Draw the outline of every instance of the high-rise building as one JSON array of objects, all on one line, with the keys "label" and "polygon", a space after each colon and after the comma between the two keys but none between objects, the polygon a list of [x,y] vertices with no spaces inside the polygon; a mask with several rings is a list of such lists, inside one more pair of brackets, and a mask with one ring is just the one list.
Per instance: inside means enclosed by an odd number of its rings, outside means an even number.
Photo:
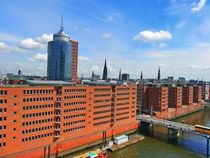
[{"label": "high-rise building", "polygon": [[121,69],[119,71],[119,76],[118,80],[121,81],[122,80]]},{"label": "high-rise building", "polygon": [[122,75],[122,80],[126,81],[130,79],[130,75],[126,73],[125,73],[123,74]]},{"label": "high-rise building", "polygon": [[72,40],[71,41],[69,36],[64,32],[63,23],[63,19],[62,19],[60,31],[57,33],[53,35],[53,41],[48,42],[48,54],[47,73],[47,79],[50,80],[60,80],[76,82],[77,80],[77,73],[78,53],[78,42]]},{"label": "high-rise building", "polygon": [[101,79],[106,80],[108,79],[107,69],[106,60],[105,58],[105,62],[103,72],[103,78]]}]

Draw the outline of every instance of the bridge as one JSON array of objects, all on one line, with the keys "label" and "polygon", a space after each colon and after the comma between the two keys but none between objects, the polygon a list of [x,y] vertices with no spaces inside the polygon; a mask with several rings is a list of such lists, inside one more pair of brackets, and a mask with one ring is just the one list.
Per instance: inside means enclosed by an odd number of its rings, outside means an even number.
[{"label": "bridge", "polygon": [[137,118],[140,122],[144,122],[149,124],[156,125],[168,128],[168,134],[169,138],[173,138],[177,137],[178,131],[181,131],[191,133],[193,134],[202,136],[206,138],[207,139],[206,156],[208,158],[209,156],[209,143],[210,135],[202,133],[196,132],[194,126],[188,124],[175,122],[173,121],[166,120],[155,118],[157,117],[152,117],[149,115],[138,115]]},{"label": "bridge", "polygon": [[190,133],[203,136],[208,138],[209,136],[210,138],[210,135],[205,134],[197,132],[195,130],[193,125],[191,125],[183,123],[176,122],[167,120],[159,119],[155,117],[151,117],[150,115],[138,115],[137,118],[137,120],[151,124],[165,127],[167,128],[176,130]]}]

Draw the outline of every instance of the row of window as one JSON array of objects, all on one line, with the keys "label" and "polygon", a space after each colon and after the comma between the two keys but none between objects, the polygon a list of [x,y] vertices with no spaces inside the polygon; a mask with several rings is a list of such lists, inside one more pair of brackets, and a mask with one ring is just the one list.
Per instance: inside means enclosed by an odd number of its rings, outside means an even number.
[{"label": "row of window", "polygon": [[0,99],[0,104],[6,104],[7,103],[7,99]]},{"label": "row of window", "polygon": [[64,96],[65,101],[66,100],[69,99],[73,99],[78,98],[76,99],[81,98],[86,98],[86,95],[76,95],[78,96],[74,95],[72,96]]},{"label": "row of window", "polygon": [[0,108],[0,113],[5,112],[7,112],[7,109],[5,108]]},{"label": "row of window", "polygon": [[101,122],[95,123],[94,122],[93,126],[103,125],[111,122],[110,120],[108,121]]},{"label": "row of window", "polygon": [[43,90],[39,89],[41,90],[25,90],[24,89],[23,94],[52,94],[53,92],[53,90],[44,89],[46,90],[42,89]]},{"label": "row of window", "polygon": [[23,102],[30,102],[43,101],[48,101],[53,100],[53,97],[42,97],[38,98],[23,98]]},{"label": "row of window", "polygon": [[116,111],[127,110],[130,108],[128,107],[123,107],[125,108],[120,108],[116,109]]},{"label": "row of window", "polygon": [[22,130],[22,134],[25,134],[37,132],[44,130],[48,130],[53,128],[53,126],[42,126],[44,127],[35,128],[26,130]]},{"label": "row of window", "polygon": [[65,126],[69,126],[75,124],[77,124],[85,122],[85,120],[79,120],[77,121],[69,122],[62,124]]},{"label": "row of window", "polygon": [[76,127],[68,129],[63,130],[64,133],[71,132],[77,130],[81,130],[85,128],[85,126],[78,126],[80,127]]},{"label": "row of window", "polygon": [[86,92],[86,89],[65,89],[64,92],[67,93],[79,93]]},{"label": "row of window", "polygon": [[38,139],[39,141],[40,138],[49,137],[47,136],[51,136],[54,134],[52,133],[45,133],[47,134],[43,134],[39,135],[26,138],[22,138],[22,142],[26,142],[24,141],[28,142],[26,141],[32,141]]},{"label": "row of window", "polygon": [[85,106],[84,108],[81,108],[69,109],[64,110],[64,113],[72,112],[76,112],[86,110]]},{"label": "row of window", "polygon": [[127,98],[117,98],[117,101],[125,100],[129,100],[129,97],[125,97]]},{"label": "row of window", "polygon": [[93,113],[95,114],[99,114],[104,113],[111,112],[111,110],[105,110],[103,111],[99,111]]},{"label": "row of window", "polygon": [[64,106],[79,105],[86,105],[86,101],[81,101],[83,102],[74,102],[64,103]]},{"label": "row of window", "polygon": [[108,118],[110,118],[110,115],[105,115],[107,116],[95,117],[94,116],[93,120],[98,120]]},{"label": "row of window", "polygon": [[108,102],[112,101],[109,99],[105,99],[107,100],[94,100],[94,103],[99,103]]},{"label": "row of window", "polygon": [[111,97],[111,94],[95,94],[94,97]]},{"label": "row of window", "polygon": [[94,89],[94,93],[95,92],[108,91],[111,91],[111,88],[98,88]]},{"label": "row of window", "polygon": [[38,109],[45,108],[49,108],[55,106],[52,104],[46,104],[44,105],[39,105],[27,106],[23,106],[23,110],[27,110]]},{"label": "row of window", "polygon": [[123,117],[115,120],[118,121],[124,120],[130,118],[128,117]]},{"label": "row of window", "polygon": [[78,114],[76,115],[64,116],[64,119],[68,119],[78,117],[86,116],[86,114]]},{"label": "row of window", "polygon": [[107,108],[112,106],[109,104],[107,105],[95,106],[94,105],[94,109]]},{"label": "row of window", "polygon": [[0,96],[7,95],[7,91],[5,90],[0,90]]},{"label": "row of window", "polygon": [[6,129],[6,125],[1,125],[0,128],[0,130]]},{"label": "row of window", "polygon": [[118,91],[123,90],[129,90],[129,88],[117,88]]},{"label": "row of window", "polygon": [[124,102],[123,103],[119,103],[115,104],[118,106],[123,105],[129,105],[129,102]]},{"label": "row of window", "polygon": [[0,134],[0,138],[6,138],[6,134]]},{"label": "row of window", "polygon": [[33,121],[26,122],[22,122],[22,126],[25,126],[38,124],[50,122],[54,121],[53,120],[51,117],[50,119],[46,119]]},{"label": "row of window", "polygon": [[0,121],[6,121],[7,118],[5,117],[0,117]]},{"label": "row of window", "polygon": [[23,118],[34,117],[38,116],[51,115],[53,114],[53,111],[49,111],[47,112],[33,113],[27,114],[23,114],[22,116]]},{"label": "row of window", "polygon": [[124,95],[129,96],[131,94],[129,93],[117,93],[117,96],[121,96]]},{"label": "row of window", "polygon": [[122,112],[124,113],[120,113],[116,114],[116,116],[125,115],[125,114],[129,114],[129,112]]}]

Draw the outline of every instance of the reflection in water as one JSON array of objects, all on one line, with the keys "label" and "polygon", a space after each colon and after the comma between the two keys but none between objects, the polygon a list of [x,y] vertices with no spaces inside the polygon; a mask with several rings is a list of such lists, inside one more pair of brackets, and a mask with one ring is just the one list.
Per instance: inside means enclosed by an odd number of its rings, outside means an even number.
[{"label": "reflection in water", "polygon": [[[162,127],[155,127],[154,130],[154,138],[148,137],[146,136],[144,140],[133,145],[124,148],[114,152],[110,152],[109,154],[109,158],[203,158],[205,157],[206,149],[206,139],[200,136],[196,136],[188,133],[180,133],[178,140],[173,142],[167,143],[167,129]],[[206,109],[189,115],[184,117],[179,118],[173,121],[181,122],[184,120],[185,123],[191,124],[193,125],[198,124],[210,127],[210,108]]]}]

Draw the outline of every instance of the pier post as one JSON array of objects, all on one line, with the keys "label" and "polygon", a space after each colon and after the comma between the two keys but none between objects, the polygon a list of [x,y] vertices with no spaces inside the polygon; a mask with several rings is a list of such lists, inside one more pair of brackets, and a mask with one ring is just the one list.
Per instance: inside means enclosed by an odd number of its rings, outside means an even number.
[{"label": "pier post", "polygon": [[207,137],[207,145],[206,158],[210,157],[209,156],[209,141],[210,137]]},{"label": "pier post", "polygon": [[171,139],[172,140],[177,138],[178,130],[173,129],[169,128],[168,129],[168,139]]}]

